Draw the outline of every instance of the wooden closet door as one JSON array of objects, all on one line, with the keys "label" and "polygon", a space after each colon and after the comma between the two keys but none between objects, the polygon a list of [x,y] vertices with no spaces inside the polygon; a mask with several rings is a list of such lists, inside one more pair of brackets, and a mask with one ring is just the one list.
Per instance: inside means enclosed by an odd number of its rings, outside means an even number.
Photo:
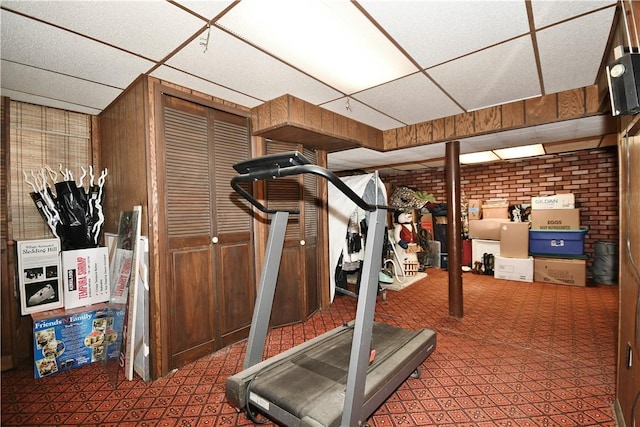
[{"label": "wooden closet door", "polygon": [[236,175],[233,164],[250,158],[250,138],[247,118],[211,110],[210,125],[212,129],[214,152],[214,167],[212,174],[215,196],[214,213],[214,270],[219,321],[219,329],[223,346],[236,342],[248,336],[256,294],[252,224],[252,213],[248,203],[231,188],[230,181]]},{"label": "wooden closet door", "polygon": [[212,184],[210,175],[213,159],[209,134],[208,115],[206,108],[177,99],[164,96],[164,150],[165,182],[164,193],[166,213],[167,265],[167,293],[159,298],[167,298],[169,312],[170,326],[168,343],[171,369],[181,366],[215,350],[218,346],[216,339],[216,301],[213,265],[214,261],[211,241],[213,234],[213,218]]},{"label": "wooden closet door", "polygon": [[[283,209],[299,209],[301,214],[290,214],[286,231],[283,251],[271,318],[271,326],[280,326],[303,321],[318,308],[317,253],[317,230],[318,226],[317,191],[317,178],[311,174],[305,174],[270,181],[266,181],[267,202],[268,208]],[[267,141],[267,154],[299,150],[313,163],[317,162],[315,152],[308,150],[297,144],[272,141]]]},{"label": "wooden closet door", "polygon": [[[305,258],[305,274],[306,282],[304,288],[306,304],[306,310],[305,317],[309,316],[319,309],[320,301],[321,289],[318,287],[323,285],[318,282],[319,270],[318,271],[319,257],[318,255],[319,247],[318,231],[320,226],[319,221],[320,210],[319,187],[318,183],[321,178],[311,174],[305,174],[303,177],[303,210],[302,214],[304,223],[303,232]],[[314,150],[303,148],[303,153],[313,164],[317,164],[318,160],[317,154]]]},{"label": "wooden closet door", "polygon": [[169,322],[170,328],[168,342],[171,369],[186,364],[248,335],[255,292],[251,219],[244,204],[238,201],[230,186],[230,180],[233,175],[232,163],[248,158],[250,143],[247,119],[168,96],[163,96],[164,146],[164,203],[166,207],[166,293]]}]

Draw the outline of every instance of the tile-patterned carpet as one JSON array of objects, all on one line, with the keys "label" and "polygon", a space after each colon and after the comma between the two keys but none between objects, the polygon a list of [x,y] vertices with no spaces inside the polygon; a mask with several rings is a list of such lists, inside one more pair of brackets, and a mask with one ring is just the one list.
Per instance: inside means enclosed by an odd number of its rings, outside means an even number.
[{"label": "tile-patterned carpet", "polygon": [[[398,292],[387,291],[386,302],[379,296],[375,320],[410,328],[428,327],[438,332],[438,343],[435,351],[422,365],[420,378],[407,380],[368,421],[370,426],[615,426],[612,409],[615,392],[615,361],[617,332],[618,286],[579,287],[507,281],[469,273],[464,274],[464,318],[449,318],[447,271],[428,269],[428,277]],[[32,368],[28,366],[1,373],[1,425],[6,426],[228,426],[253,424],[224,400],[224,380],[241,369],[245,346],[244,341],[218,351],[152,382],[120,380],[116,389],[112,388],[100,364],[90,365],[34,381]],[[267,351],[271,356],[355,317],[355,299],[340,295],[330,308],[315,315],[306,323],[273,330],[269,336]]]}]

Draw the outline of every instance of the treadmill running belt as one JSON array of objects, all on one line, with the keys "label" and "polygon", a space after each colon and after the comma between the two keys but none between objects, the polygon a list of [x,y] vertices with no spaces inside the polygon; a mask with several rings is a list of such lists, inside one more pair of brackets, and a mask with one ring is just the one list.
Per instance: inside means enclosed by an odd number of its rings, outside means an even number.
[{"label": "treadmill running belt", "polygon": [[[286,360],[269,367],[257,374],[251,382],[249,388],[250,393],[274,404],[300,419],[321,411],[320,417],[339,418],[342,412],[353,333],[353,328],[347,327],[344,332],[332,336],[323,342]],[[406,344],[425,331],[414,331],[398,328],[382,323],[373,323],[372,346],[376,353],[374,361],[368,366],[368,371],[372,371],[399,350],[405,348]],[[370,381],[368,374],[365,395],[377,392],[376,379]],[[371,376],[375,378],[382,378],[387,374]]]}]

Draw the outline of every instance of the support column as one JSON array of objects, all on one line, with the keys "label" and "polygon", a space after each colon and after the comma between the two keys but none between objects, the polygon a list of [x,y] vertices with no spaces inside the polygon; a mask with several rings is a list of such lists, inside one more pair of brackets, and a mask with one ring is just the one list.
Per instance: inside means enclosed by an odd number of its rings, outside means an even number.
[{"label": "support column", "polygon": [[448,203],[447,208],[447,236],[449,291],[449,315],[458,318],[463,318],[463,312],[462,271],[461,269],[462,251],[462,234],[461,201],[460,168],[459,160],[460,150],[460,144],[458,140],[446,143],[445,167],[446,179],[446,191]]}]

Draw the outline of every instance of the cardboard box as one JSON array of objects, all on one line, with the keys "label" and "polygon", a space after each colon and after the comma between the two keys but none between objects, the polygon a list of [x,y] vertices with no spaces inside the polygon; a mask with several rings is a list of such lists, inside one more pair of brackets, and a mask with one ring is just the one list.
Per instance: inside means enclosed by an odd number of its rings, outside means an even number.
[{"label": "cardboard box", "polygon": [[580,216],[579,209],[550,209],[548,210],[534,210],[531,214],[531,228],[541,230],[580,230]]},{"label": "cardboard box", "polygon": [[548,258],[534,257],[534,281],[539,282],[579,286],[586,286],[586,260],[555,258]]},{"label": "cardboard box", "polygon": [[501,256],[494,256],[494,277],[500,279],[527,282],[533,282],[534,278],[534,257],[529,257],[521,259],[517,258],[509,258]]},{"label": "cardboard box", "polygon": [[529,228],[530,224],[527,222],[510,222],[506,223],[502,223],[500,229],[500,256],[507,258],[528,258],[529,250]]},{"label": "cardboard box", "polygon": [[468,219],[472,219],[477,220],[481,219],[481,215],[482,211],[481,207],[482,205],[482,200],[480,199],[469,199],[468,204]]},{"label": "cardboard box", "polygon": [[482,219],[480,220],[469,220],[469,237],[473,239],[495,240],[500,241],[500,228],[502,223],[511,222],[507,219]]},{"label": "cardboard box", "polygon": [[575,209],[575,199],[574,194],[570,193],[565,194],[559,194],[548,196],[532,197],[532,210],[566,209]]},{"label": "cardboard box", "polygon": [[472,239],[472,266],[477,262],[483,262],[483,255],[486,253],[495,255],[494,256],[500,256],[500,242],[495,240]]},{"label": "cardboard box", "polygon": [[509,219],[508,205],[498,206],[482,205],[482,219]]},{"label": "cardboard box", "polygon": [[62,259],[64,296],[64,308],[69,309],[92,305],[97,303],[109,301],[110,293],[108,251],[106,247],[93,248],[61,252]]},{"label": "cardboard box", "polygon": [[120,345],[121,339],[115,331],[122,330],[124,319],[124,309],[110,312],[105,303],[92,306],[67,310],[59,309],[36,313],[32,314],[34,338],[34,375],[36,379],[81,366],[97,361],[117,359],[120,353]]},{"label": "cardboard box", "polygon": [[580,230],[556,231],[530,230],[529,245],[529,252],[534,255],[580,255],[584,254],[584,241],[587,230],[584,229]]}]

